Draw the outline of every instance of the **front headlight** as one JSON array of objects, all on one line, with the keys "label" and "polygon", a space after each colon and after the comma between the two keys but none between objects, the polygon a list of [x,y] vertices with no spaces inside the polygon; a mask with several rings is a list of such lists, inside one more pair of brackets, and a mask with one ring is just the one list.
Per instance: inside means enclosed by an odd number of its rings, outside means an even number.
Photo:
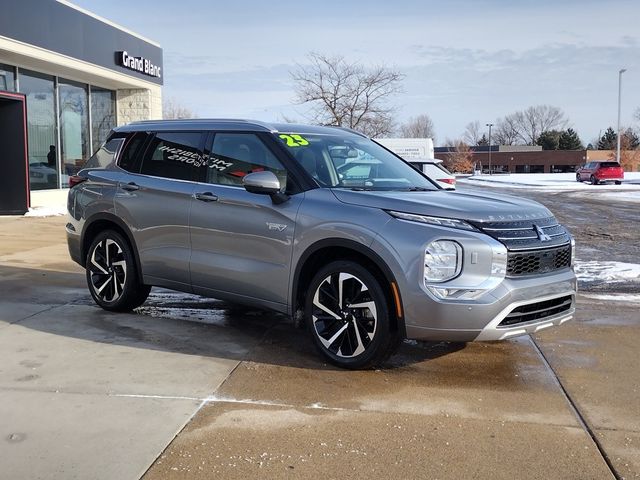
[{"label": "front headlight", "polygon": [[459,275],[462,267],[462,248],[457,242],[450,240],[438,240],[430,243],[425,249],[424,262],[424,279],[425,285],[432,283],[441,283],[452,279]]},{"label": "front headlight", "polygon": [[437,217],[394,211],[387,211],[388,214],[398,219],[439,226],[474,231],[478,231],[475,227],[468,223],[462,220],[442,217]]}]

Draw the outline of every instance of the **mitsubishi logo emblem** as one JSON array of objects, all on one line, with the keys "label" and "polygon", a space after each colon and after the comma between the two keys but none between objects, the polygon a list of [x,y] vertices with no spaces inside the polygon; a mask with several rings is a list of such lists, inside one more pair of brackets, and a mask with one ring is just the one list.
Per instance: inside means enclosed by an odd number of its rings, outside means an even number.
[{"label": "mitsubishi logo emblem", "polygon": [[539,227],[540,226],[534,224],[533,227],[540,241],[543,242],[550,241],[551,237],[544,232],[543,229]]}]

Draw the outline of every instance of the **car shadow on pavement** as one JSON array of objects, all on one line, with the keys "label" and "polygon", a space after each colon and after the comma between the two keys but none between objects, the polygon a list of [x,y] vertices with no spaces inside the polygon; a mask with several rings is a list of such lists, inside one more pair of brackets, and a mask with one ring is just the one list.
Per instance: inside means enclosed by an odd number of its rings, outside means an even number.
[{"label": "car shadow on pavement", "polygon": [[[0,292],[4,301],[0,306],[0,328],[6,323],[18,323],[23,327],[95,342],[158,350],[190,355],[196,355],[311,369],[338,369],[324,361],[314,347],[305,329],[296,328],[291,320],[280,314],[232,304],[218,300],[162,289],[154,288],[145,304],[130,313],[116,313],[103,310],[95,305],[87,289],[83,273],[1,265],[0,270]],[[402,344],[400,350],[381,368],[395,368],[440,357],[464,348],[464,344],[411,342]]]}]

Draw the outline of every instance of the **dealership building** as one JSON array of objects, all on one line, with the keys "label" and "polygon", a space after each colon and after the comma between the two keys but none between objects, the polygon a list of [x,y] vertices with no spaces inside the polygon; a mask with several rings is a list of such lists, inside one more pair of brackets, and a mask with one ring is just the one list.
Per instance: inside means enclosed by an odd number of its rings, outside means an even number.
[{"label": "dealership building", "polygon": [[0,22],[0,147],[5,151],[15,151],[12,144],[20,141],[13,128],[20,110],[24,110],[25,158],[0,158],[3,164],[22,162],[22,170],[14,165],[2,171],[24,172],[26,190],[59,189],[68,187],[68,180],[100,146],[112,128],[132,121],[162,118],[163,51],[158,44],[63,0],[3,0]]}]

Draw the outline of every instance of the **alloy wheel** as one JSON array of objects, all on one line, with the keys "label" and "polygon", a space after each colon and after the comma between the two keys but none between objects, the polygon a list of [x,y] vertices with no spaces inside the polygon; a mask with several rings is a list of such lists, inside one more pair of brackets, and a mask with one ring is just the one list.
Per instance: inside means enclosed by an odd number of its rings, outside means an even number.
[{"label": "alloy wheel", "polygon": [[312,306],[312,319],[314,332],[325,349],[341,358],[353,358],[363,353],[374,339],[378,325],[378,315],[375,302],[371,292],[365,283],[354,275],[343,272],[331,274],[321,281],[314,294]]},{"label": "alloy wheel", "polygon": [[117,301],[123,293],[127,277],[127,265],[122,247],[121,247],[114,239],[106,238],[96,244],[91,254],[90,261],[88,267],[90,274],[90,282],[96,296],[98,296],[102,301],[110,303]]}]

